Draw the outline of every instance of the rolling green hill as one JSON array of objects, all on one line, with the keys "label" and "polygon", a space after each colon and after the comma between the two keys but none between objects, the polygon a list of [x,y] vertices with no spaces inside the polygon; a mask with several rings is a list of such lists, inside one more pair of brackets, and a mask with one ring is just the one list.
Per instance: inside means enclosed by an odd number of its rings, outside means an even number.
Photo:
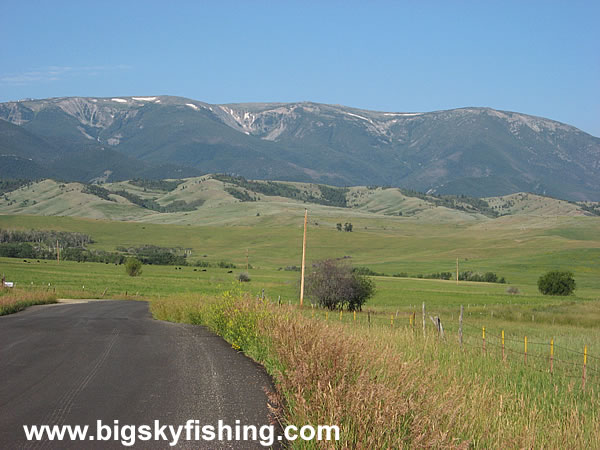
[{"label": "rolling green hill", "polygon": [[71,216],[122,221],[203,225],[235,224],[255,225],[270,220],[280,223],[287,223],[302,214],[307,207],[323,225],[334,227],[340,222],[385,219],[391,223],[409,221],[420,221],[429,223],[488,222],[498,216],[513,215],[543,217],[593,215],[577,204],[532,194],[519,194],[482,200],[463,196],[437,196],[394,188],[360,186],[348,188],[340,188],[314,183],[257,181],[222,175],[205,176],[168,181],[157,181],[140,179],[97,185],[88,185],[75,182],[65,183],[48,179],[23,185],[0,196],[0,214],[18,214],[52,216]]},{"label": "rolling green hill", "polygon": [[439,194],[464,194],[476,197],[505,195],[525,191],[578,201],[600,201],[600,140],[575,128],[552,120],[488,108],[469,108],[421,113],[381,112],[311,102],[213,105],[180,97],[161,96],[157,97],[89,98],[76,97],[0,103],[0,155],[14,155],[0,170],[0,176],[25,177],[44,176],[84,182],[99,179],[115,182],[138,177],[153,178],[186,177],[210,173],[227,173],[257,179],[320,183],[340,186],[363,185],[386,185]]}]

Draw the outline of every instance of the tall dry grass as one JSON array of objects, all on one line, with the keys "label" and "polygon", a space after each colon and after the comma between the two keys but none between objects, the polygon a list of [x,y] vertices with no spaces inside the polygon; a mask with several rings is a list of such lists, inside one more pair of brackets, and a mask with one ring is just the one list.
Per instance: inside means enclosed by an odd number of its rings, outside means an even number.
[{"label": "tall dry grass", "polygon": [[[222,298],[177,297],[153,301],[151,308],[156,318],[207,325],[231,343],[265,365],[273,377],[285,407],[284,421],[299,426],[306,424],[334,424],[341,427],[341,442],[293,442],[294,448],[410,448],[418,447],[459,448],[595,448],[600,441],[600,426],[598,422],[598,394],[591,391],[585,400],[591,403],[583,412],[576,401],[563,393],[565,399],[551,399],[553,392],[539,392],[536,385],[520,387],[496,382],[494,376],[512,376],[497,360],[471,364],[472,355],[449,351],[433,337],[424,337],[407,329],[372,329],[313,319],[292,308],[280,308],[229,292]],[[547,399],[551,407],[541,407]]]},{"label": "tall dry grass", "polygon": [[14,288],[6,288],[0,290],[0,315],[5,315],[21,311],[29,306],[43,304],[56,303],[56,297],[55,293],[44,290],[25,290]]}]

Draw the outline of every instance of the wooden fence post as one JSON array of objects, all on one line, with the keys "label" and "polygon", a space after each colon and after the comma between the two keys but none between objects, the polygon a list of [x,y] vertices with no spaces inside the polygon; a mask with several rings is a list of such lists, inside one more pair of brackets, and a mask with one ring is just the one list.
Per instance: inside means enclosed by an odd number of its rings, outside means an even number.
[{"label": "wooden fence post", "polygon": [[587,355],[587,345],[585,345],[584,348],[584,361],[583,366],[582,385],[582,390],[586,389],[585,388],[586,380],[586,375]]},{"label": "wooden fence post", "polygon": [[463,344],[463,331],[462,327],[463,323],[463,312],[464,308],[462,304],[460,308],[459,325],[459,339],[460,345],[462,348]]},{"label": "wooden fence post", "polygon": [[527,336],[525,336],[524,339],[524,361],[526,365],[527,363]]},{"label": "wooden fence post", "polygon": [[307,221],[307,210],[305,207],[304,226],[302,253],[301,276],[300,299],[300,307],[304,306],[303,305],[304,291],[305,267],[306,245]]},{"label": "wooden fence post", "polygon": [[371,327],[371,311],[368,311],[368,325],[370,329]]},{"label": "wooden fence post", "polygon": [[554,348],[554,341],[555,340],[551,339],[550,348],[550,373],[553,374],[553,366]]},{"label": "wooden fence post", "polygon": [[423,331],[423,335],[425,335],[425,302],[423,302],[422,305],[422,313]]},{"label": "wooden fence post", "polygon": [[395,327],[394,326],[394,316],[392,313],[391,318],[391,323],[390,321],[391,325],[391,328]]}]

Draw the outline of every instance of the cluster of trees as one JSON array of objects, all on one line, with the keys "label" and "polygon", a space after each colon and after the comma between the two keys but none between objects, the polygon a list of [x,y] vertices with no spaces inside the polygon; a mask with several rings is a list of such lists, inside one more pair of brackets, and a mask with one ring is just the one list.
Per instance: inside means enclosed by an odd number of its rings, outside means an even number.
[{"label": "cluster of trees", "polygon": [[[238,267],[233,263],[225,261],[221,261],[217,263],[213,263],[206,261],[202,261],[200,260],[195,263],[196,268],[197,267],[201,267],[208,268],[212,267],[221,268],[235,269]],[[248,268],[252,268],[251,264]]]},{"label": "cluster of trees", "polygon": [[600,216],[600,203],[594,203],[596,204],[590,203],[590,204],[583,202],[579,202],[581,203],[576,203],[581,209],[591,214],[596,216]]},{"label": "cluster of trees", "polygon": [[23,186],[29,186],[37,181],[35,181],[28,179],[2,179],[0,182],[0,195],[5,193],[14,191],[18,189]]},{"label": "cluster of trees", "polygon": [[94,195],[104,200],[109,201],[115,201],[110,196],[111,192],[108,190],[98,185],[92,184],[88,184],[82,189],[82,193]]},{"label": "cluster of trees", "polygon": [[349,189],[345,188],[340,188],[332,187],[324,185],[318,185],[319,189],[321,193],[322,201],[317,201],[317,203],[321,203],[325,205],[331,206],[342,207],[347,207],[347,200],[346,195]]},{"label": "cluster of trees", "polygon": [[127,199],[128,201],[141,207],[147,209],[162,213],[193,211],[202,205],[204,201],[200,199],[189,203],[182,200],[174,201],[164,206],[160,205],[155,199],[146,199],[138,196],[138,195],[122,190],[111,192],[115,194]]},{"label": "cluster of trees", "polygon": [[294,186],[271,181],[262,182],[250,181],[240,176],[233,176],[222,174],[213,175],[213,179],[238,186],[244,189],[269,196],[279,196],[289,198],[301,198],[302,192]]},{"label": "cluster of trees", "polygon": [[[498,275],[492,272],[480,273],[469,271],[459,272],[459,280],[466,281],[498,283],[508,283],[504,277],[498,277]],[[393,273],[392,277],[413,278],[428,279],[455,280],[456,274],[452,272],[439,272],[428,274],[424,274],[410,275],[406,272]],[[357,267],[352,270],[362,275],[375,276],[390,276],[384,273],[374,271],[367,267]]]},{"label": "cluster of trees", "polygon": [[504,284],[506,281],[504,277],[498,277],[496,273],[490,272],[486,272],[483,274],[475,272],[469,271],[465,271],[463,272],[459,272],[459,280],[468,281],[481,282],[496,283],[500,283]]},{"label": "cluster of trees", "polygon": [[321,193],[320,197],[316,196],[312,193],[306,190],[302,191],[294,186],[283,183],[270,181],[261,182],[255,181],[250,181],[240,176],[234,176],[223,174],[218,174],[211,176],[216,180],[236,186],[244,190],[228,187],[224,189],[236,198],[242,201],[257,201],[256,197],[250,195],[249,191],[269,196],[278,196],[300,200],[311,203],[321,204],[329,206],[347,207],[346,195],[348,188],[339,188],[322,185],[317,185]]},{"label": "cluster of trees", "polygon": [[353,227],[352,223],[347,222],[342,225],[341,223],[337,223],[336,225],[336,229],[339,231],[351,232],[353,231]]},{"label": "cluster of trees", "polygon": [[364,267],[360,266],[362,267],[355,267],[353,268],[353,272],[364,276],[386,276],[386,274],[374,271],[368,267]]},{"label": "cluster of trees", "polygon": [[[4,243],[0,244],[0,256],[7,257],[30,259],[48,259],[53,260],[57,258],[56,248],[50,248],[43,246],[35,245],[25,242],[19,243]],[[91,250],[79,247],[70,247],[62,248],[61,246],[60,255],[61,260],[65,260],[83,262],[93,262],[121,264],[125,261],[126,257],[121,254],[102,251]]]},{"label": "cluster of trees", "polygon": [[0,243],[36,243],[54,247],[58,241],[60,246],[78,246],[83,247],[86,245],[94,242],[90,236],[84,233],[49,230],[20,230],[0,229]]},{"label": "cluster of trees", "polygon": [[490,206],[488,202],[482,199],[471,197],[464,195],[445,195],[427,194],[409,189],[399,189],[405,196],[415,197],[427,201],[436,205],[467,212],[478,212],[489,217],[498,217],[499,213]]},{"label": "cluster of trees", "polygon": [[351,266],[343,261],[329,259],[313,263],[313,269],[305,278],[305,292],[307,297],[320,306],[332,310],[345,308],[351,311],[360,311],[365,303],[375,292],[375,284],[371,279],[354,271]]},{"label": "cluster of trees", "polygon": [[257,197],[253,197],[247,192],[249,191],[243,190],[243,191],[236,188],[230,187],[226,187],[224,190],[234,197],[242,202],[250,202],[257,201]]},{"label": "cluster of trees", "polygon": [[[466,271],[462,272],[459,272],[459,280],[464,281],[498,283],[507,283],[505,277],[498,277],[497,273],[489,272],[482,273],[470,271]],[[456,278],[456,274],[452,272],[440,272],[428,274],[424,274],[410,275],[405,272],[392,274],[393,277],[405,277],[425,279],[431,279],[452,280]]]},{"label": "cluster of trees", "polygon": [[180,184],[184,183],[184,180],[160,180],[148,179],[136,178],[129,181],[129,184],[146,189],[154,190],[158,190],[168,192],[175,190]]},{"label": "cluster of trees", "polygon": [[85,185],[82,192],[94,195],[102,199],[109,201],[115,201],[110,196],[110,194],[118,195],[143,208],[162,213],[194,211],[204,203],[204,200],[199,199],[189,203],[185,201],[181,200],[174,201],[166,205],[161,205],[153,198],[143,198],[133,193],[124,190],[110,191],[98,185]]},{"label": "cluster of trees", "polygon": [[132,247],[128,248],[124,247],[117,247],[117,250],[128,254],[140,260],[143,264],[154,265],[187,265],[186,256],[185,254],[180,254],[181,249],[177,248],[168,248],[151,245],[146,245],[138,247]]}]

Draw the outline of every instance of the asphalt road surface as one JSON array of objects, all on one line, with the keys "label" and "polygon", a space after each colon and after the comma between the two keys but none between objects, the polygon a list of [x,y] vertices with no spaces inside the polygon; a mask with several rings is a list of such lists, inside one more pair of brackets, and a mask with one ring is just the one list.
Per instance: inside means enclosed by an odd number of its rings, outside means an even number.
[{"label": "asphalt road surface", "polygon": [[[242,425],[271,425],[266,391],[272,390],[271,380],[262,368],[235,350],[223,340],[203,327],[168,323],[152,319],[145,301],[92,301],[79,303],[31,307],[25,311],[0,318],[0,448],[123,448],[121,441],[26,441],[23,425],[88,425],[95,435],[97,420],[112,427],[117,419],[119,425],[154,425],[157,419],[161,425],[185,425],[188,420],[197,420],[198,426],[213,425],[216,429],[219,419],[235,428],[236,420]],[[176,448],[262,448],[258,442],[190,442],[181,438]],[[134,448],[173,448],[165,441],[141,441],[137,438]]]}]

